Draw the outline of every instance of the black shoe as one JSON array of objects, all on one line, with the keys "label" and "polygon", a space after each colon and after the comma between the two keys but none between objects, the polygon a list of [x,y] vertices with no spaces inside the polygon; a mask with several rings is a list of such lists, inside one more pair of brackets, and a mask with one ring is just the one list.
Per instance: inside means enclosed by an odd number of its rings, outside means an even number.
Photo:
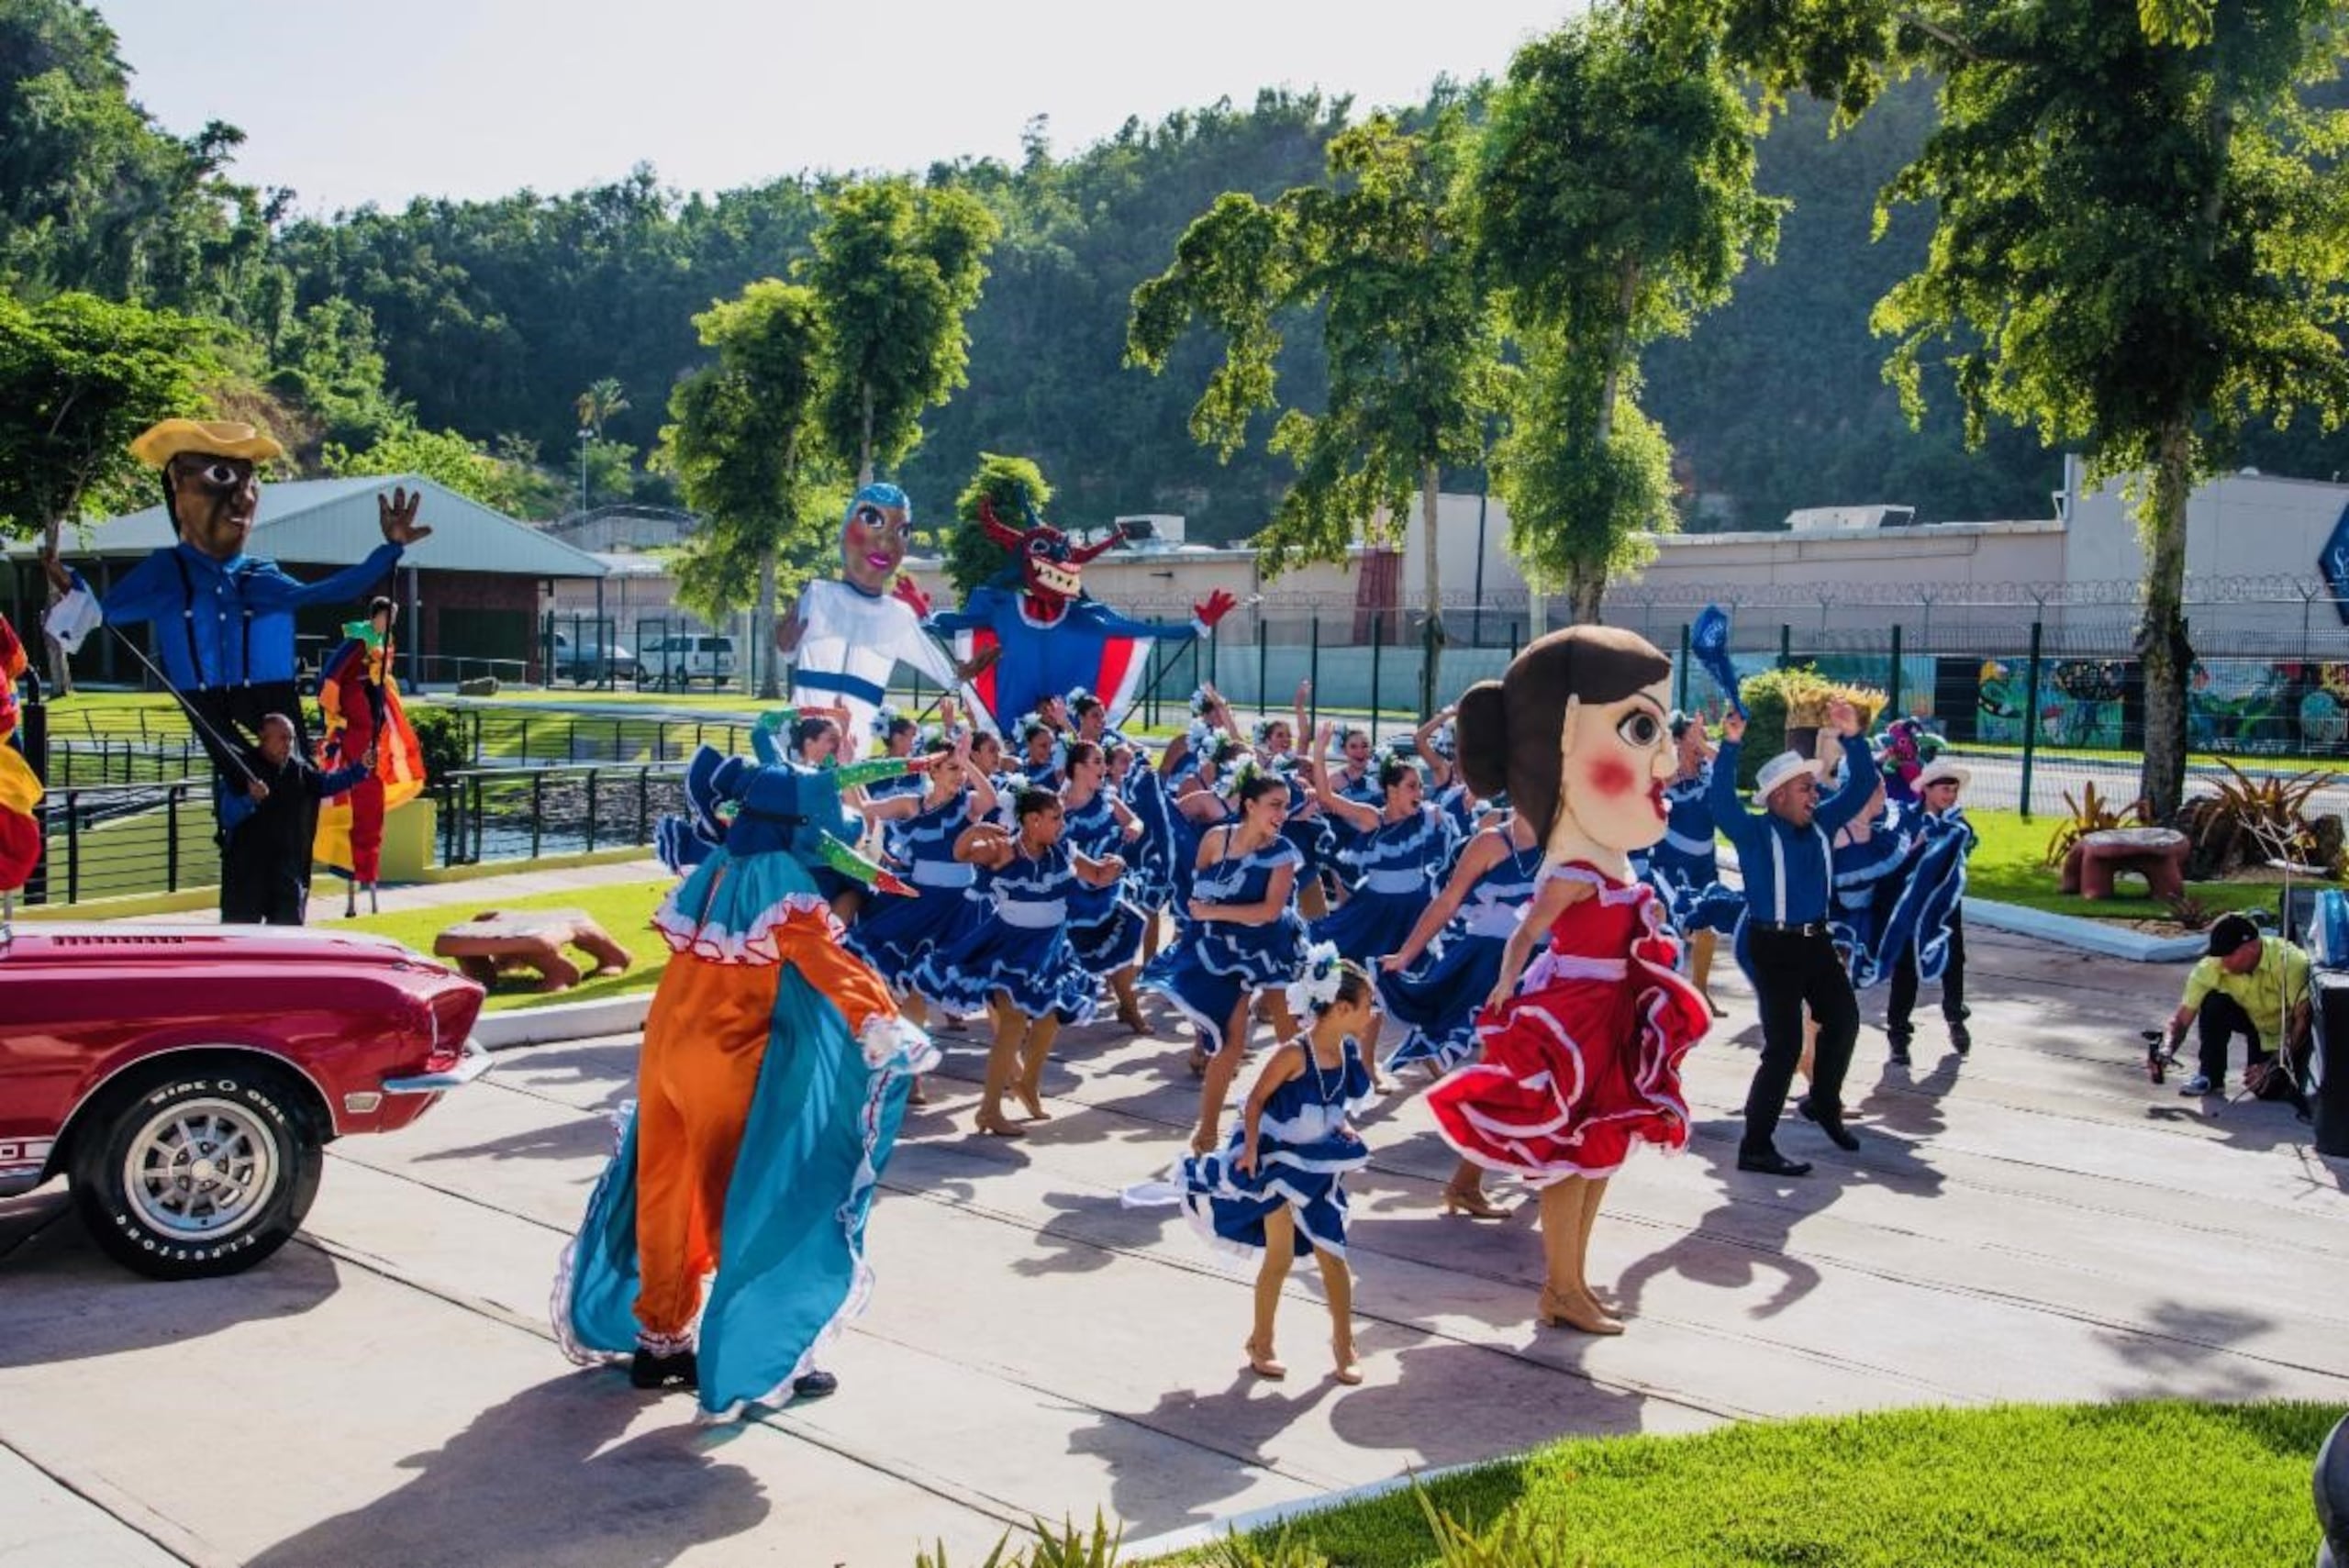
[{"label": "black shoe", "polygon": [[1859,1140],[1844,1126],[1840,1114],[1831,1116],[1823,1115],[1806,1095],[1798,1104],[1798,1111],[1805,1118],[1819,1126],[1836,1145],[1846,1151],[1855,1151],[1860,1146]]},{"label": "black shoe", "polygon": [[1909,1047],[1911,1036],[1906,1032],[1898,1032],[1889,1034],[1889,1061],[1893,1063],[1905,1066],[1910,1063]]},{"label": "black shoe", "polygon": [[1969,1030],[1963,1021],[1950,1024],[1949,1038],[1953,1048],[1960,1057],[1969,1056],[1972,1043]]},{"label": "black shoe", "polygon": [[696,1352],[691,1349],[662,1355],[640,1347],[635,1352],[629,1373],[631,1385],[638,1389],[656,1390],[675,1383],[688,1389],[697,1389],[697,1368]]},{"label": "black shoe", "polygon": [[1798,1177],[1809,1174],[1813,1167],[1807,1162],[1789,1160],[1773,1148],[1756,1151],[1740,1150],[1736,1167],[1742,1172],[1768,1174],[1785,1177]]},{"label": "black shoe", "polygon": [[827,1396],[836,1392],[838,1385],[837,1375],[825,1371],[816,1370],[796,1378],[792,1385],[795,1398],[812,1399]]}]

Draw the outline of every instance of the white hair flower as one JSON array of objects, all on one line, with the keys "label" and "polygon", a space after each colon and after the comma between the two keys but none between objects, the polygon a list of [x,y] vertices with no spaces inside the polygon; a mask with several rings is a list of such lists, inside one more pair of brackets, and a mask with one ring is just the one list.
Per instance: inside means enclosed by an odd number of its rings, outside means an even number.
[{"label": "white hair flower", "polygon": [[1345,962],[1333,943],[1324,941],[1311,944],[1306,950],[1300,976],[1285,989],[1291,1012],[1302,1018],[1313,1010],[1327,1008],[1338,1000]]}]

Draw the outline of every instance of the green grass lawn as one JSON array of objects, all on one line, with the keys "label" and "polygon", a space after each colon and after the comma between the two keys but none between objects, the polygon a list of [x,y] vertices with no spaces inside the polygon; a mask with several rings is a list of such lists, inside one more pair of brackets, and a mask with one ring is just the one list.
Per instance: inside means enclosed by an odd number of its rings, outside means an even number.
[{"label": "green grass lawn", "polygon": [[[1981,839],[1968,863],[1967,895],[2063,914],[2110,919],[2157,919],[2170,917],[2166,908],[2144,894],[2098,901],[2056,893],[2058,869],[2044,863],[2045,846],[2064,816],[2041,813],[2027,822],[2012,810],[1967,810],[1966,817]],[[2273,882],[2188,883],[2188,892],[2215,911],[2276,906],[2280,888]],[[2116,889],[2142,889],[2141,879],[2121,879]]]},{"label": "green grass lawn", "polygon": [[[514,911],[573,907],[586,913],[635,957],[635,963],[622,974],[592,978],[566,991],[546,995],[530,989],[528,977],[502,981],[491,992],[484,1010],[496,1011],[543,1005],[603,999],[652,988],[671,954],[668,946],[649,929],[650,917],[673,884],[665,879],[595,885],[570,892],[514,899],[453,903],[423,909],[317,922],[338,929],[358,929],[393,937],[420,953],[429,955],[437,934],[487,908]],[[313,916],[321,913],[319,902],[313,900]]]},{"label": "green grass lawn", "polygon": [[[2341,1409],[2301,1404],[2205,1406],[2169,1403],[1924,1410],[1736,1425],[1693,1437],[1575,1440],[1431,1484],[1425,1495],[1443,1514],[1483,1537],[1486,1551],[1440,1554],[1419,1496],[1408,1489],[1294,1522],[1288,1556],[1263,1555],[1285,1567],[1432,1568],[1444,1562],[1499,1568],[2133,1568],[2140,1564],[2264,1568],[2310,1562],[2320,1540],[2309,1493],[2313,1455]],[[1241,1562],[1219,1546],[1167,1561],[1187,1563]]]}]

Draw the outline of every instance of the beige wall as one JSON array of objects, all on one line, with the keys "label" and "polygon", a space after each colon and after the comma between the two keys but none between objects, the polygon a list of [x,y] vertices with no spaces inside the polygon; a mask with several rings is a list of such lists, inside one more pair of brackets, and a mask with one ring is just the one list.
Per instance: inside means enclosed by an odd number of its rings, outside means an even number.
[{"label": "beige wall", "polygon": [[[2187,569],[2188,577],[2273,577],[2311,580],[2321,577],[2319,556],[2349,502],[2349,485],[2240,473],[2210,480],[2194,491],[2188,505]],[[2143,555],[2128,504],[2116,483],[2076,496],[2071,503],[2071,538],[2067,578],[2074,582],[2133,581],[2143,573]],[[2067,465],[2067,473],[2076,474],[2076,463]]]}]

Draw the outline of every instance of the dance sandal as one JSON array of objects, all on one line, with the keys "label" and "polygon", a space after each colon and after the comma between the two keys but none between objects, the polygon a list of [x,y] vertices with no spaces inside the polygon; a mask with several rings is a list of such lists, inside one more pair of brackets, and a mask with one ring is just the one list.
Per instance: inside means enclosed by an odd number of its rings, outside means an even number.
[{"label": "dance sandal", "polygon": [[1133,1034],[1139,1037],[1148,1037],[1152,1032],[1151,1026],[1135,1004],[1122,1001],[1117,1008],[1115,1017]]},{"label": "dance sandal", "polygon": [[1014,1085],[1013,1092],[1031,1120],[1051,1120],[1052,1113],[1043,1105],[1040,1092],[1019,1085]]},{"label": "dance sandal", "polygon": [[1477,1219],[1503,1219],[1508,1217],[1509,1210],[1493,1204],[1480,1188],[1447,1184],[1442,1193],[1442,1212],[1447,1216],[1457,1213]]},{"label": "dance sandal", "polygon": [[1255,1340],[1252,1339],[1243,1347],[1251,1371],[1258,1376],[1269,1381],[1279,1381],[1286,1377],[1287,1368],[1275,1358],[1269,1348],[1260,1351]]},{"label": "dance sandal", "polygon": [[1358,1358],[1351,1342],[1332,1340],[1334,1363],[1333,1377],[1336,1382],[1350,1386],[1362,1385],[1364,1376],[1359,1365]]},{"label": "dance sandal", "polygon": [[1596,1336],[1615,1336],[1624,1332],[1624,1323],[1605,1311],[1593,1297],[1559,1294],[1544,1288],[1540,1311],[1541,1319],[1553,1326],[1569,1328]]},{"label": "dance sandal", "polygon": [[1018,1124],[1005,1119],[999,1115],[982,1111],[974,1118],[974,1128],[977,1132],[985,1136],[1007,1139],[1019,1139],[1027,1136],[1025,1129]]}]

